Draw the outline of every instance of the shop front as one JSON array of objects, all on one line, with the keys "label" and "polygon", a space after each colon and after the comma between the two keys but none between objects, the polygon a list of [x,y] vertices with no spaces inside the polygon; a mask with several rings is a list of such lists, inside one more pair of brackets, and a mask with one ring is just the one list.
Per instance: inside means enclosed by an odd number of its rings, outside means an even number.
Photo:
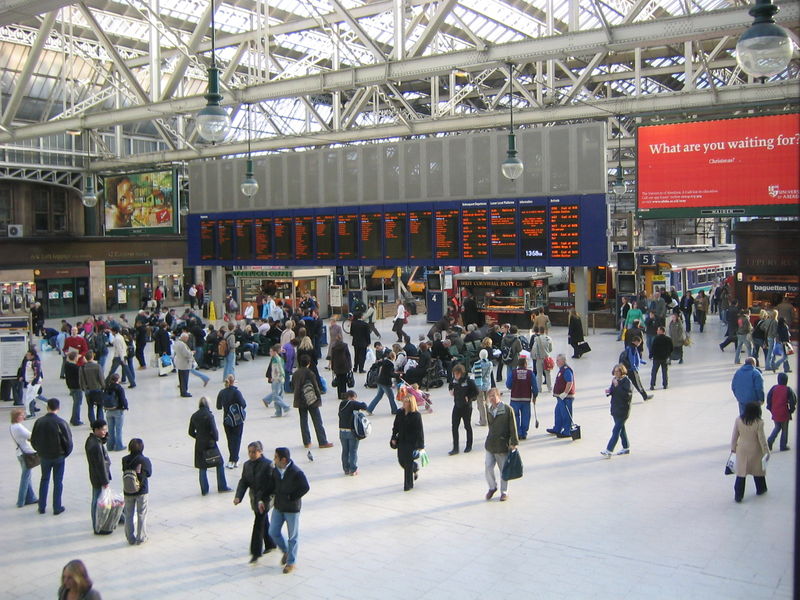
[{"label": "shop front", "polygon": [[34,270],[35,280],[35,296],[37,301],[41,303],[44,308],[46,318],[63,318],[90,313],[89,274],[89,266],[75,265],[58,268],[43,268]]},{"label": "shop front", "polygon": [[330,313],[329,302],[331,269],[292,269],[280,270],[260,269],[255,267],[244,270],[235,270],[226,274],[226,288],[238,298],[242,309],[249,304],[255,305],[259,294],[269,295],[289,306],[296,307],[305,294],[309,293],[316,298],[320,308],[320,316],[326,318]]}]

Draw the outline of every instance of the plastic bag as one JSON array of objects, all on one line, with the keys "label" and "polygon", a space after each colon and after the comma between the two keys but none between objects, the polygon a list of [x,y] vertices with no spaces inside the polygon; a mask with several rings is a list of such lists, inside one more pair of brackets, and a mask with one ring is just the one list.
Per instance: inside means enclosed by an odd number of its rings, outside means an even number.
[{"label": "plastic bag", "polygon": [[429,456],[428,456],[426,451],[424,449],[420,449],[418,452],[418,458],[420,462],[420,466],[423,467],[427,466],[430,462]]},{"label": "plastic bag", "polygon": [[120,519],[124,505],[124,498],[122,494],[115,494],[108,486],[102,489],[95,508],[95,530],[97,533],[108,534],[114,531]]}]

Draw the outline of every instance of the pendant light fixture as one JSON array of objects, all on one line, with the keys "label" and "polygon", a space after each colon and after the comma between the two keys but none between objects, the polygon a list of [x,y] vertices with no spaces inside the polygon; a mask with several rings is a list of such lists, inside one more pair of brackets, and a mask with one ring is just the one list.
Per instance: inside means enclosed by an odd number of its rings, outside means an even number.
[{"label": "pendant light fixture", "polygon": [[749,10],[749,14],[754,17],[754,22],[740,37],[736,45],[736,59],[739,66],[743,71],[755,78],[767,78],[780,73],[786,69],[792,57],[793,51],[793,44],[786,30],[775,23],[773,17],[780,9],[769,0],[757,0],[755,5]]},{"label": "pendant light fixture", "polygon": [[222,142],[227,136],[230,130],[230,118],[227,112],[220,104],[223,97],[220,93],[219,76],[219,70],[216,65],[215,30],[215,0],[212,0],[211,17],[211,65],[208,69],[208,90],[206,95],[207,105],[196,114],[196,126],[199,134],[204,140],[214,143]]},{"label": "pendant light fixture", "polygon": [[618,197],[623,196],[627,191],[627,183],[623,176],[623,169],[621,165],[621,137],[622,133],[621,124],[621,117],[618,117],[618,160],[617,173],[613,183],[612,184],[612,192]]},{"label": "pendant light fixture", "polygon": [[504,177],[510,180],[515,180],[521,176],[524,169],[524,164],[517,156],[517,152],[515,142],[515,138],[513,122],[513,65],[508,63],[509,74],[510,118],[510,125],[508,137],[508,143],[507,156],[501,165],[501,171]]},{"label": "pendant light fixture", "polygon": [[241,193],[248,197],[252,197],[258,192],[259,186],[258,182],[254,176],[253,162],[251,156],[251,127],[250,122],[251,110],[251,105],[247,105],[247,156],[245,177],[240,186]]},{"label": "pendant light fixture", "polygon": [[94,186],[94,176],[89,172],[90,158],[90,132],[87,128],[86,133],[86,151],[87,155],[86,166],[86,171],[84,175],[84,192],[82,198],[83,205],[88,208],[92,208],[96,206],[98,201]]}]

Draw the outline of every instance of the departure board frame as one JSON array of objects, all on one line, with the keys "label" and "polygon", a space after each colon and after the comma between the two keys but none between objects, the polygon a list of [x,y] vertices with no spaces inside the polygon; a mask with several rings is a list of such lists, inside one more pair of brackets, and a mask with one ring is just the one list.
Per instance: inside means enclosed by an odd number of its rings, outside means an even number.
[{"label": "departure board frame", "polygon": [[[330,208],[233,212],[210,214],[192,214],[188,216],[188,235],[189,265],[240,266],[242,261],[236,260],[238,237],[233,235],[233,260],[220,260],[217,221],[252,222],[251,244],[252,265],[285,266],[325,265],[330,266],[419,266],[435,264],[445,266],[509,266],[532,267],[557,266],[605,266],[608,260],[607,207],[604,194],[579,195],[434,202],[378,204]],[[492,223],[492,210],[509,209],[515,216],[516,249],[513,256],[501,256],[493,249],[492,236],[498,225]],[[465,256],[464,218],[466,213],[483,211],[487,214],[485,251],[472,256]],[[362,258],[362,215],[381,215],[379,254],[376,258]],[[386,214],[404,216],[403,242],[395,245],[405,246],[405,257],[387,257]],[[412,256],[412,215],[423,214],[430,222],[430,230],[425,233],[427,240],[418,241],[431,249],[431,255]],[[317,239],[317,219],[322,216],[332,222],[334,258],[326,259],[318,256]],[[437,215],[446,215],[449,235],[455,230],[454,251],[450,258],[437,258]],[[298,218],[311,218],[310,259],[297,256],[295,223]],[[290,224],[288,229],[290,254],[286,259],[276,257],[276,219]],[[268,258],[258,258],[261,231],[256,227],[266,220],[270,223],[269,242],[271,252]],[[347,241],[353,248],[352,256],[342,257],[341,252],[346,245],[341,237],[340,220],[347,224],[354,238]],[[212,240],[206,240],[205,249],[213,248],[215,259],[201,258],[201,226],[204,232],[213,231]],[[554,239],[553,226],[564,231],[558,239]],[[526,237],[531,231],[539,235],[535,238]],[[531,250],[531,256],[526,256],[526,249]],[[541,249],[542,256],[535,255]]]}]

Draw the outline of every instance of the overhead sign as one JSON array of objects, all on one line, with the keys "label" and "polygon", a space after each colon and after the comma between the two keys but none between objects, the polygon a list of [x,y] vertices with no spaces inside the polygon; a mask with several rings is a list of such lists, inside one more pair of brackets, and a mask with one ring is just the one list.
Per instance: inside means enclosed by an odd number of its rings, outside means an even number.
[{"label": "overhead sign", "polygon": [[188,228],[189,264],[290,266],[311,265],[420,266],[432,264],[462,266],[605,266],[607,262],[606,213],[605,195],[593,195],[490,200],[482,201],[410,203],[310,209],[256,211],[189,215]]},{"label": "overhead sign", "polygon": [[637,171],[638,213],[643,218],[656,218],[771,215],[797,216],[800,194],[800,114],[790,114],[709,121],[702,121],[639,127],[637,131]]}]

